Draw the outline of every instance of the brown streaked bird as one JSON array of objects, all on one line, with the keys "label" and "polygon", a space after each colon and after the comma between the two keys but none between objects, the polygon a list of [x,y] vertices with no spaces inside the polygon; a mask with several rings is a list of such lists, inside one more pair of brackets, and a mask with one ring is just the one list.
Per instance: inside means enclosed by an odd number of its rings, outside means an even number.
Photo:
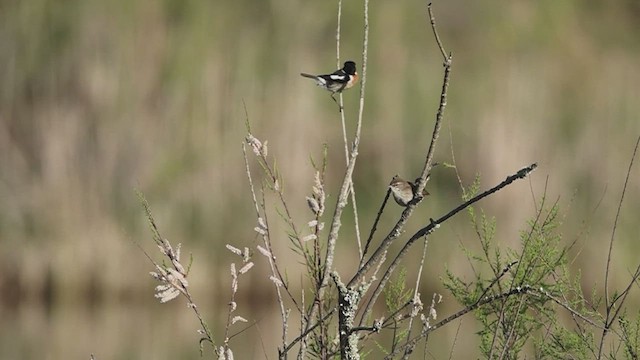
[{"label": "brown streaked bird", "polygon": [[338,103],[334,96],[334,95],[352,87],[357,83],[359,77],[356,70],[356,64],[352,61],[346,61],[343,66],[344,67],[330,74],[320,75],[315,75],[304,73],[299,74],[304,77],[310,78],[315,80],[317,85],[330,92],[333,100]]},{"label": "brown streaked bird", "polygon": [[[398,205],[405,207],[414,199],[414,195],[416,188],[415,184],[409,181],[402,179],[397,175],[393,177],[393,178],[389,185],[395,200]],[[425,189],[422,193],[423,197],[429,195],[429,192]],[[429,178],[427,175],[427,182]]]}]

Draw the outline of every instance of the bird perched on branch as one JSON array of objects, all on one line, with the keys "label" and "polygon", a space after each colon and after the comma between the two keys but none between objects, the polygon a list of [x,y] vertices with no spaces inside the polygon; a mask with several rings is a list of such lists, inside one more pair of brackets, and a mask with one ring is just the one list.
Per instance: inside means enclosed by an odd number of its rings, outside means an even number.
[{"label": "bird perched on branch", "polygon": [[310,78],[315,80],[317,85],[330,92],[331,92],[331,98],[339,105],[337,100],[335,99],[334,95],[352,87],[356,84],[359,78],[356,69],[356,64],[352,61],[346,61],[342,69],[340,69],[330,74],[322,75],[313,75],[305,73],[299,74],[304,77]]},{"label": "bird perched on branch", "polygon": [[[393,177],[393,178],[389,185],[389,189],[390,188],[395,200],[398,205],[405,207],[415,198],[414,194],[417,189],[415,184],[409,181],[402,179],[397,175]],[[429,192],[425,189],[422,193],[422,197],[429,195]],[[429,180],[430,175],[428,175],[426,180]]]}]

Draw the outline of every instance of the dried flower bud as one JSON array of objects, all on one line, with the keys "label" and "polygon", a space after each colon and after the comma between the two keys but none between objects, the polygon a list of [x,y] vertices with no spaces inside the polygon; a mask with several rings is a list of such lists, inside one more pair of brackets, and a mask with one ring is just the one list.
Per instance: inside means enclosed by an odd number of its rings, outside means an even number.
[{"label": "dried flower bud", "polygon": [[249,261],[250,257],[250,251],[248,247],[244,247],[243,253],[242,254],[243,258],[243,262],[246,263]]},{"label": "dried flower bud", "polygon": [[266,249],[263,247],[259,245],[257,245],[257,248],[260,253],[266,257],[271,258],[272,256],[271,252]]},{"label": "dried flower bud", "polygon": [[246,319],[240,316],[235,316],[232,320],[232,324],[234,324],[239,321],[246,323],[249,322]]},{"label": "dried flower bud", "polygon": [[242,251],[239,249],[229,244],[226,244],[226,248],[233,253],[239,256],[242,256]]},{"label": "dried flower bud", "polygon": [[256,138],[253,135],[249,134],[246,138],[246,142],[250,145],[253,151],[256,156],[261,156],[262,143]]},{"label": "dried flower bud", "polygon": [[269,278],[275,285],[279,287],[283,286],[283,285],[282,281],[274,276],[270,276],[270,278]]},{"label": "dried flower bud", "polygon": [[316,240],[317,238],[318,237],[314,234],[310,234],[306,236],[301,239],[303,241],[301,242],[306,242],[312,240]]},{"label": "dried flower bud", "polygon": [[252,262],[250,262],[248,263],[242,267],[239,271],[240,274],[244,274],[250,270],[254,265],[254,263]]},{"label": "dried flower bud", "polygon": [[314,214],[319,214],[320,210],[320,206],[315,198],[310,197],[306,197],[307,203],[309,207]]}]

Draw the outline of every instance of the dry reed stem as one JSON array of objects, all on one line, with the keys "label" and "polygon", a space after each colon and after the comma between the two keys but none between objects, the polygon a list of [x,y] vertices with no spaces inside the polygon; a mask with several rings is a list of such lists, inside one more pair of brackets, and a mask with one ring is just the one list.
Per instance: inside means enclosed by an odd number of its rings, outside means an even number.
[{"label": "dry reed stem", "polygon": [[[265,253],[261,252],[266,257],[267,257],[271,272],[271,276],[280,280],[283,284],[285,283],[277,267],[277,265],[271,244],[268,223],[265,230],[266,231],[262,234],[263,244],[265,245],[267,252]],[[274,283],[273,281],[276,291],[283,329],[282,330],[282,345],[284,349],[286,343],[287,321],[284,301],[279,284]],[[246,150],[244,143],[242,143],[242,149],[245,163],[245,167],[254,206],[256,213],[257,219],[261,219],[260,212],[260,207],[259,207],[252,179],[249,165]],[[288,295],[293,299],[293,295],[287,290]]]}]

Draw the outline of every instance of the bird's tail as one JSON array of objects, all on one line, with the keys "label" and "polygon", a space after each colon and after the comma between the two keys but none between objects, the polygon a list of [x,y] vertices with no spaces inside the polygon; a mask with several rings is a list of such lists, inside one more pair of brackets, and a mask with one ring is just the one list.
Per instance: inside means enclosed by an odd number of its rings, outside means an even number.
[{"label": "bird's tail", "polygon": [[313,79],[317,79],[317,76],[315,75],[313,75],[305,73],[300,73],[301,76]]}]

